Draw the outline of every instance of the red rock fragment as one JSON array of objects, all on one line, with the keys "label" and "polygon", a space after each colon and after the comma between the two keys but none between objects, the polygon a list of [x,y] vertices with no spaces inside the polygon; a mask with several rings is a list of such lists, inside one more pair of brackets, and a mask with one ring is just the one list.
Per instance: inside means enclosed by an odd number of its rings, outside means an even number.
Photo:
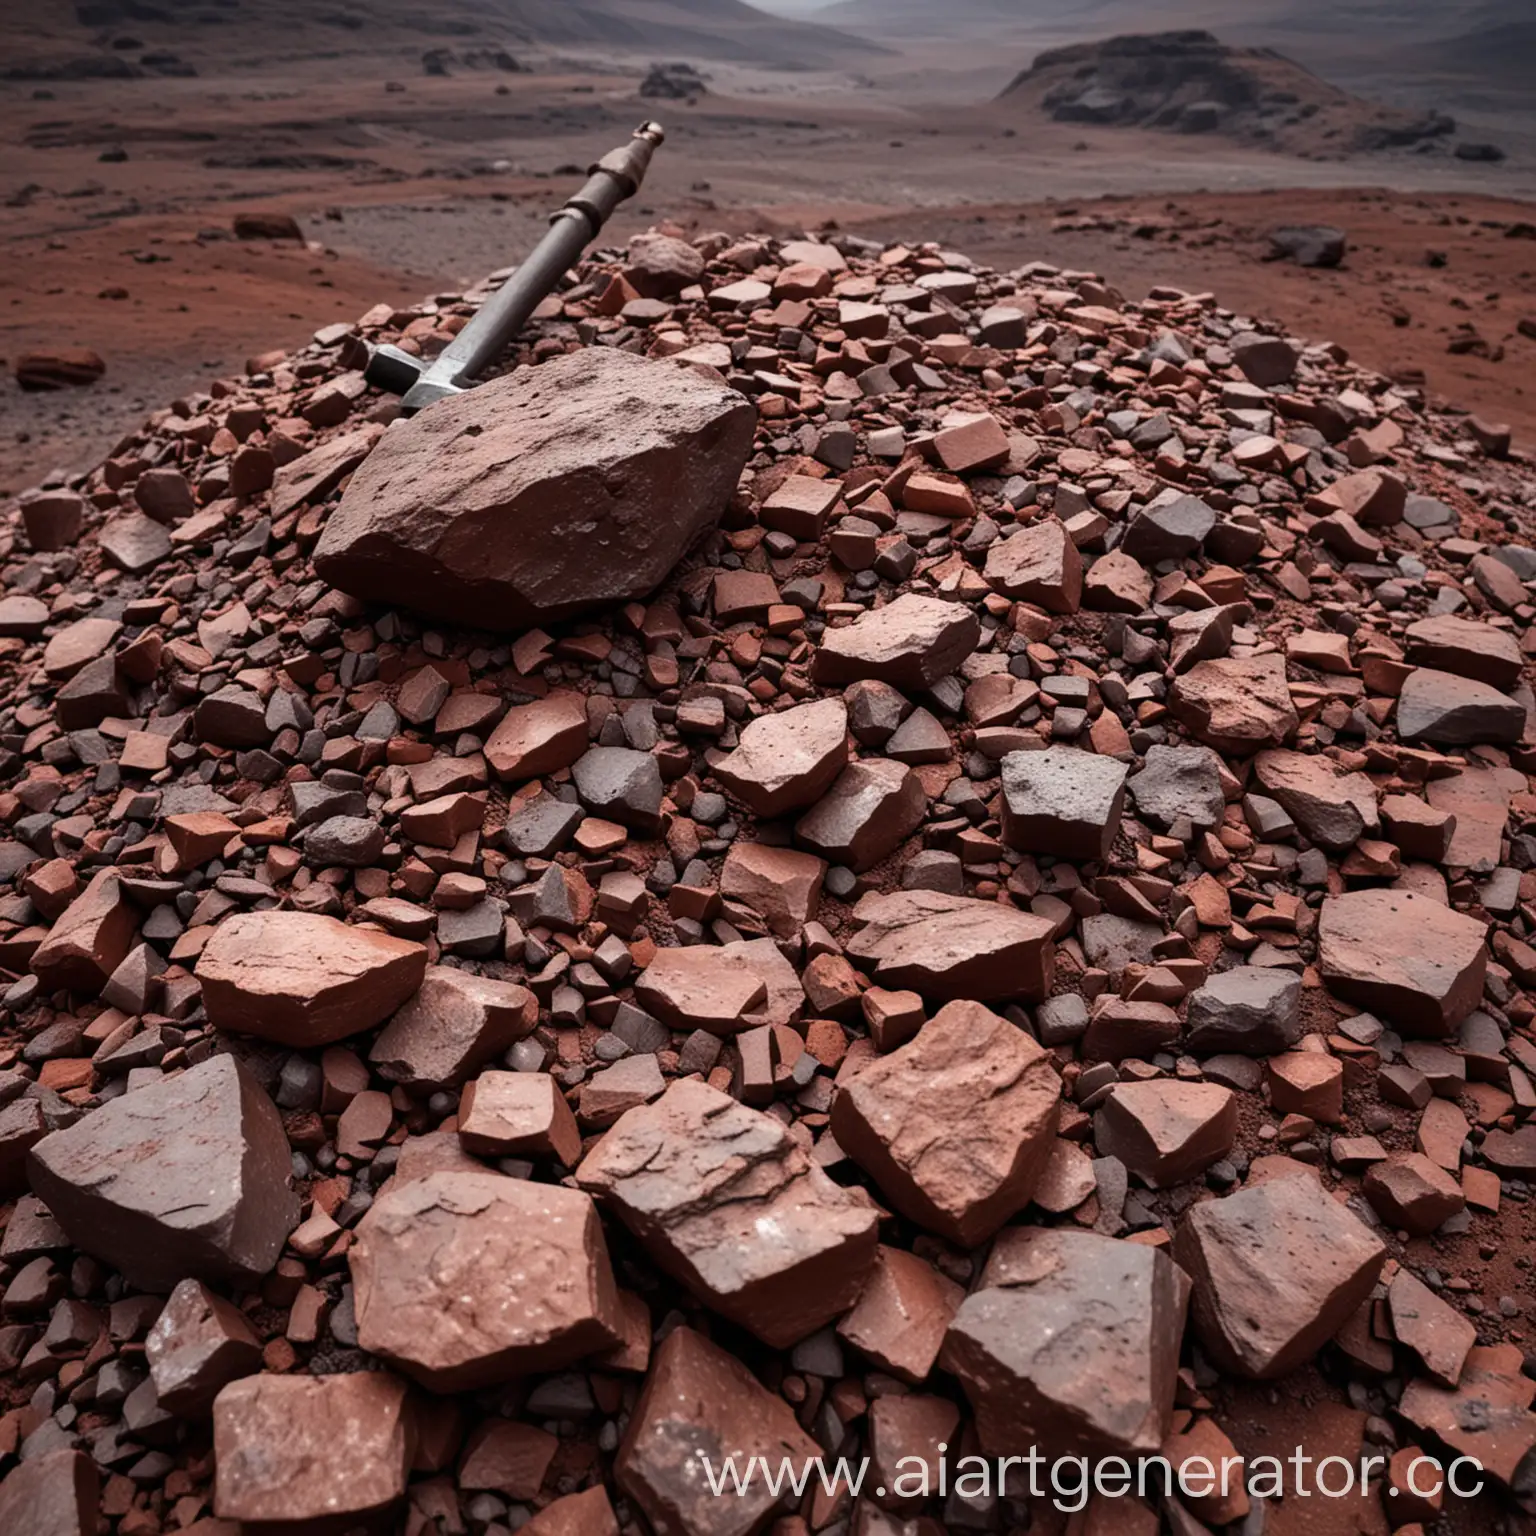
[{"label": "red rock fragment", "polygon": [[880,984],[893,989],[909,989],[938,1000],[971,998],[988,1001],[1022,997],[1039,999],[1049,994],[1055,964],[1052,921],[995,903],[933,891],[916,890],[885,894],[872,893],[860,899],[852,915],[862,930],[847,942],[846,951],[853,960],[872,962]]},{"label": "red rock fragment", "polygon": [[261,1370],[261,1345],[241,1310],[210,1291],[196,1280],[188,1279],[177,1284],[145,1342],[145,1351],[159,1404],[168,1411],[184,1417],[197,1417],[209,1410],[219,1391],[231,1381]]},{"label": "red rock fragment", "polygon": [[578,1185],[598,1196],[645,1245],[655,1262],[709,1305],[777,1348],[796,1342],[854,1305],[871,1267],[876,1249],[876,1214],[864,1195],[835,1185],[778,1121],[697,1081],[676,1080],[657,1102],[630,1110],[585,1157],[577,1170]]},{"label": "red rock fragment", "polygon": [[1475,1008],[1481,998],[1488,957],[1485,941],[1486,924],[1412,891],[1362,890],[1328,898],[1322,905],[1318,929],[1318,966],[1324,982],[1337,996],[1380,1015],[1411,1035],[1445,1037]]},{"label": "red rock fragment", "polygon": [[1193,1280],[1192,1320],[1207,1353],[1220,1369],[1251,1380],[1281,1377],[1305,1362],[1338,1330],[1371,1291],[1385,1255],[1384,1245],[1365,1226],[1321,1190],[1314,1178],[1298,1175],[1273,1178],[1232,1195],[1195,1205],[1182,1220],[1175,1235],[1172,1254]]},{"label": "red rock fragment", "polygon": [[877,1260],[856,1305],[838,1323],[838,1334],[882,1368],[908,1383],[918,1384],[927,1378],[942,1346],[947,1329],[964,1297],[964,1290],[915,1254],[882,1245],[877,1251]]},{"label": "red rock fragment", "polygon": [[485,757],[500,779],[515,782],[538,778],[574,764],[586,751],[589,744],[587,716],[582,696],[569,693],[552,693],[543,699],[509,709],[485,744]]},{"label": "red rock fragment", "polygon": [[658,1348],[614,1465],[619,1487],[640,1507],[656,1536],[748,1536],[766,1526],[779,1500],[757,1479],[739,1498],[731,1496],[727,1513],[702,1474],[700,1456],[719,1469],[729,1457],[763,1457],[775,1470],[785,1458],[797,1467],[820,1454],[817,1445],[800,1427],[785,1400],[767,1391],[741,1362],[685,1325],[674,1329]]},{"label": "red rock fragment", "polygon": [[390,1018],[368,1055],[383,1078],[417,1089],[457,1087],[481,1067],[500,1056],[532,1032],[538,1020],[538,999],[524,986],[443,966],[428,966],[418,991]]},{"label": "red rock fragment", "polygon": [[987,1455],[1024,1455],[1035,1445],[1048,1455],[1142,1455],[1159,1448],[1169,1431],[1189,1287],[1188,1277],[1159,1249],[1069,1229],[1011,1228],[999,1235],[978,1286],[960,1307],[946,1340],[940,1362],[959,1378],[976,1413],[976,1432]]},{"label": "red rock fragment", "polygon": [[541,1155],[554,1157],[571,1168],[581,1159],[581,1136],[573,1114],[553,1078],[543,1073],[489,1071],[465,1085],[458,1111],[460,1141],[467,1150],[488,1157]]},{"label": "red rock fragment", "polygon": [[736,750],[715,765],[715,776],[758,817],[773,818],[815,803],[828,789],[847,763],[847,708],[841,698],[828,698],[755,718],[742,729]]},{"label": "red rock fragment", "polygon": [[111,1100],[75,1124],[45,1137],[28,1154],[31,1187],[78,1246],[111,1264],[144,1290],[169,1291],[185,1277],[250,1282],[270,1271],[298,1217],[298,1201],[288,1186],[292,1166],[288,1141],[276,1108],[252,1075],[231,1056],[217,1055],[183,1072]]},{"label": "red rock fragment", "polygon": [[255,1036],[290,1046],[320,1047],[373,1027],[394,1012],[421,986],[428,965],[425,946],[316,914],[275,910],[238,914],[219,925],[203,951],[196,969],[209,1019],[218,1029]]},{"label": "red rock fragment", "polygon": [[390,1360],[429,1389],[443,1393],[474,1390],[532,1373],[559,1369],[621,1342],[617,1296],[600,1224],[589,1196],[577,1191],[484,1173],[444,1172],[392,1187],[379,1196],[359,1224],[349,1258],[354,1285],[358,1340],[362,1348]]},{"label": "red rock fragment", "polygon": [[1119,1083],[1099,1110],[1095,1120],[1095,1140],[1100,1156],[1114,1156],[1152,1188],[1166,1188],[1195,1178],[1230,1152],[1237,1134],[1238,1108],[1234,1093],[1216,1084],[1158,1080],[1140,1083]]},{"label": "red rock fragment", "polygon": [[414,1440],[403,1381],[389,1373],[365,1371],[321,1376],[257,1374],[225,1386],[214,1405],[215,1511],[221,1518],[250,1523],[361,1519],[387,1511],[405,1496]]},{"label": "red rock fragment", "polygon": [[22,1461],[13,1467],[0,1485],[0,1529],[18,1536],[97,1536],[101,1478],[91,1457],[76,1449],[58,1449]]},{"label": "red rock fragment", "polygon": [[975,1248],[1028,1203],[1054,1147],[1060,1095],[1059,1079],[1049,1057],[1028,1035],[977,1002],[955,1001],[942,1008],[909,1043],[867,1065],[841,1086],[833,1105],[831,1128],[840,1147],[869,1173],[890,1203],[920,1226],[964,1248]]}]

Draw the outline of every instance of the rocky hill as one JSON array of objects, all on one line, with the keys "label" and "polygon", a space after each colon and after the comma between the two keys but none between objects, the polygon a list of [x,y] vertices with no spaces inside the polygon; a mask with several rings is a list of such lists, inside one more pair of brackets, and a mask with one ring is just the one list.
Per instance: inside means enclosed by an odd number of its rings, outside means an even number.
[{"label": "rocky hill", "polygon": [[[1447,1446],[1481,1467],[1487,1491],[1443,1511],[1464,1532],[1522,1529],[1536,1435],[1528,1360],[1530,1181],[1536,1174],[1535,474],[1498,423],[1431,409],[1418,388],[1170,286],[1133,303],[1087,271],[992,270],[947,247],[667,232],[583,262],[485,384],[408,420],[357,371],[367,343],[434,354],[472,317],[486,290],[379,307],[158,410],[89,473],[40,485],[3,510],[0,553],[0,1531],[70,1536],[341,1528],[559,1536],[794,1531],[1067,1530],[1048,1493],[984,1489],[982,1456],[1122,1457],[1161,1453],[1188,1470],[1184,1495],[1090,1509],[1098,1530],[1255,1530],[1269,1498],[1209,1473],[1236,1455],[1379,1469],[1325,1517],[1365,1532],[1441,1515],[1410,1468]],[[697,1458],[817,1456],[873,1457],[863,1492],[710,1494]],[[917,1480],[964,1445],[969,1483]],[[1312,1529],[1308,1496],[1289,1485],[1287,1522]],[[64,382],[61,359],[29,361],[35,382]]]},{"label": "rocky hill", "polygon": [[1013,80],[998,99],[1000,106],[1026,114],[1044,114],[1056,121],[1156,129],[1189,134],[1213,134],[1293,152],[1348,151],[1434,144],[1455,130],[1451,118],[1407,113],[1366,102],[1332,85],[1271,49],[1228,46],[1208,32],[1192,30],[1118,37],[1046,51]]},{"label": "rocky hill", "polygon": [[488,58],[521,50],[565,49],[645,56],[671,54],[795,68],[844,63],[882,53],[878,43],[812,23],[771,16],[739,0],[441,0],[417,5],[391,0],[161,0],[39,0],[9,9],[0,23],[0,78],[127,76],[137,73],[174,73],[203,61],[225,69],[303,56],[341,56],[410,48],[447,47]]}]

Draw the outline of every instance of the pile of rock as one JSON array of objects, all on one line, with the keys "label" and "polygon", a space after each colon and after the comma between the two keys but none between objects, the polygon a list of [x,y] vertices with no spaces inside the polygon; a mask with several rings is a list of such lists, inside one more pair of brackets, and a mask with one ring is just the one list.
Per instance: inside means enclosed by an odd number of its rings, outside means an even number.
[{"label": "pile of rock", "polygon": [[[1532,1487],[1523,1218],[1536,1159],[1536,799],[1531,795],[1536,481],[1497,426],[1434,411],[1411,389],[1169,288],[1131,304],[1095,277],[1037,266],[1002,275],[946,250],[658,233],[590,261],[546,304],[501,380],[406,423],[340,359],[353,337],[434,351],[484,295],[374,312],[156,414],[91,475],[26,494],[0,534],[0,1008],[0,1530],[87,1536],[380,1524],[413,1533],[840,1532],[1063,1530],[1049,1496],[937,1480],[966,1455],[1257,1457],[1302,1434],[1311,1454],[1379,1458],[1348,1518],[1362,1532],[1438,1518],[1405,1469],[1419,1453],[1478,1457],[1491,1486],[1464,1528],[1497,1529]],[[1072,1530],[1256,1530],[1308,1507],[1240,1486],[1206,1496],[1094,1501]],[[698,1455],[870,1456],[864,1490],[712,1497]]]}]

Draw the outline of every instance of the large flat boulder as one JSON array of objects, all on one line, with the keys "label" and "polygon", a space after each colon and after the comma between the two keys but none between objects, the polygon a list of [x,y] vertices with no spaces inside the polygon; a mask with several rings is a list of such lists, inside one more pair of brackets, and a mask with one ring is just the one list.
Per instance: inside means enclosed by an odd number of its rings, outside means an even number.
[{"label": "large flat boulder", "polygon": [[324,579],[356,597],[405,607],[456,623],[493,630],[514,631],[649,594],[725,507],[751,450],[756,413],[746,397],[675,363],[649,360],[615,348],[593,347],[487,382],[391,428],[352,480],[314,550],[315,568]]}]

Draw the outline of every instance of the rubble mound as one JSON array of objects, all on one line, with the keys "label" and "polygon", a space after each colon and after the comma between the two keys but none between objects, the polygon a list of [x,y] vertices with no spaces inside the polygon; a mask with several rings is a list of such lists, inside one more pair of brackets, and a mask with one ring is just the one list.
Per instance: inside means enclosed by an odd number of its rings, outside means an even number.
[{"label": "rubble mound", "polygon": [[1368,102],[1335,87],[1271,48],[1229,46],[1203,30],[1185,30],[1151,34],[1131,34],[1042,52],[996,99],[1006,106],[1042,113],[1059,122],[1156,129],[1187,134],[1214,134],[1290,152],[1315,153],[1386,149],[1438,141],[1454,131],[1454,121],[1440,114],[1415,115]]},{"label": "rubble mound", "polygon": [[[1443,411],[1325,340],[1277,335],[1201,294],[1161,286],[1136,303],[1086,271],[993,270],[942,247],[664,229],[582,262],[482,386],[409,419],[351,368],[361,341],[439,349],[491,288],[377,309],[158,410],[88,474],[39,485],[0,512],[0,1530],[65,1536],[361,1528],[418,1532],[665,1533],[1078,1529],[1037,1500],[924,1491],[912,1470],[949,1456],[1164,1455],[1190,1468],[1188,1505],[1095,1504],[1084,1530],[1253,1530],[1264,1514],[1242,1484],[1211,1492],[1209,1465],[1303,1437],[1313,1458],[1396,1453],[1348,1517],[1362,1531],[1438,1519],[1401,1479],[1419,1454],[1476,1457],[1489,1486],[1456,1529],[1518,1529],[1536,1440],[1523,1251],[1536,1149],[1535,473],[1499,423]],[[368,601],[331,584],[333,550],[387,509],[398,476],[419,508],[500,508],[448,565],[402,555]],[[828,1447],[874,1463],[864,1492],[782,1508],[767,1486],[711,1497],[698,1457],[807,1458]],[[580,517],[631,496],[666,557],[641,579]],[[529,622],[472,585],[485,572],[598,605]],[[560,538],[529,534],[558,502]]]}]

